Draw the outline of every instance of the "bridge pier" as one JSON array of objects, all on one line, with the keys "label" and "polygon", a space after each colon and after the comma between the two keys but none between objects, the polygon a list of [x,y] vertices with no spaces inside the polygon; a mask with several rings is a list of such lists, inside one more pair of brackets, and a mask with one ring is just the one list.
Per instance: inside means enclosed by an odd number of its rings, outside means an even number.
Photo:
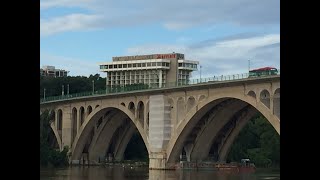
[{"label": "bridge pier", "polygon": [[167,164],[167,156],[165,152],[150,152],[149,155],[149,169],[162,169],[160,170],[168,169]]},{"label": "bridge pier", "polygon": [[70,105],[67,105],[63,107],[63,111],[62,128],[62,145],[61,149],[62,151],[64,147],[67,146],[70,148],[71,148],[72,142],[72,129],[71,118],[71,114]]},{"label": "bridge pier", "polygon": [[150,101],[149,108],[150,112],[149,129],[149,138],[150,142],[149,147],[149,169],[169,169],[167,164],[167,160],[166,147],[171,137],[171,120],[170,115],[171,107],[168,101],[167,96],[163,95],[154,95],[150,97]]}]

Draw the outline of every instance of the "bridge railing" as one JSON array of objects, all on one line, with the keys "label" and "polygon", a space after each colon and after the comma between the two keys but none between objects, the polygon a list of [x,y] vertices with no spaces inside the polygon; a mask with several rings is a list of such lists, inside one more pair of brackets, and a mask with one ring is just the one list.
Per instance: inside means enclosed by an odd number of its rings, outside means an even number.
[{"label": "bridge railing", "polygon": [[[108,89],[92,92],[93,91],[87,92],[77,93],[66,95],[54,96],[42,98],[40,99],[40,103],[45,102],[60,100],[70,99],[79,97],[94,96],[107,94],[124,93],[122,92],[140,91],[154,89],[169,88],[176,87],[180,87],[198,84],[211,83],[225,81],[231,81],[241,79],[250,78],[248,73],[241,73],[243,74],[224,75],[205,78],[197,79],[191,79],[187,81],[169,82],[168,82],[160,87],[156,86],[147,85],[127,86],[107,88]],[[280,69],[278,69],[278,75],[280,75]],[[262,77],[271,76],[273,75],[266,75]]]}]

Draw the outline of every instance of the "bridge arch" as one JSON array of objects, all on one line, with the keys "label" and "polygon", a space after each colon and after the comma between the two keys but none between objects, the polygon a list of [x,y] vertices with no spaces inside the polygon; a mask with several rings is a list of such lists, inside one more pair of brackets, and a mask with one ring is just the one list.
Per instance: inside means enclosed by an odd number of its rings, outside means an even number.
[{"label": "bridge arch", "polygon": [[[194,108],[187,112],[185,118],[178,125],[176,129],[176,135],[172,136],[168,144],[167,153],[167,163],[173,163],[177,161],[184,145],[190,133],[196,125],[199,120],[211,109],[214,107],[219,107],[219,104],[227,100],[234,100],[241,101],[245,103],[251,107],[251,106],[258,112],[259,112],[268,120],[278,133],[280,136],[280,120],[274,115],[272,113],[262,102],[257,102],[255,98],[251,97],[239,92],[240,93],[225,92],[224,98],[218,95],[214,95],[209,97],[205,100],[203,102],[199,102],[197,106],[199,111],[195,111]],[[229,147],[224,149],[228,149],[230,146]],[[205,121],[202,123],[206,123]],[[223,150],[226,151],[228,150]]]},{"label": "bridge arch", "polygon": [[87,118],[89,116],[93,109],[92,110],[92,106],[89,105],[87,108]]},{"label": "bridge arch", "polygon": [[268,90],[265,89],[261,91],[260,94],[260,100],[266,107],[270,108],[270,94]]},{"label": "bridge arch", "polygon": [[248,95],[254,98],[256,98],[256,93],[255,92],[251,90],[251,91],[248,92]]},{"label": "bridge arch", "polygon": [[[106,115],[109,112],[113,112],[117,115],[114,116],[120,116],[128,119],[136,127],[142,138],[149,153],[149,148],[147,136],[144,131],[143,126],[137,121],[135,121],[135,115],[130,110],[125,107],[121,105],[106,105],[104,106],[102,105],[97,108],[86,118],[84,122],[79,129],[79,130],[72,144],[72,151],[71,149],[72,154],[71,159],[74,160],[78,160],[81,158],[82,152],[87,142],[87,138],[91,135],[89,134],[98,130],[94,130],[96,124],[102,116]],[[101,140],[103,143],[103,135],[99,135],[91,142],[92,144],[90,148],[93,149],[99,149],[94,151],[106,151],[109,145],[110,144],[104,144],[102,143],[100,147],[95,147]],[[101,134],[106,133],[106,132],[111,129],[104,128],[107,130],[103,130],[100,132]],[[116,121],[112,121],[110,124],[112,128],[112,123],[116,123]],[[103,128],[102,126],[101,124],[101,128]],[[128,144],[124,144],[125,146]],[[98,153],[94,154],[98,155]]]},{"label": "bridge arch", "polygon": [[144,123],[144,113],[145,107],[143,102],[141,101],[139,101],[137,107],[137,117],[140,122],[142,125],[143,127]]},{"label": "bridge arch", "polygon": [[79,110],[79,111],[80,125],[79,123],[80,127],[83,123],[85,118],[85,111],[83,106],[81,106]]},{"label": "bridge arch", "polygon": [[57,129],[60,134],[59,130],[60,131],[62,131],[62,124],[63,114],[61,109],[58,109],[57,114]]},{"label": "bridge arch", "polygon": [[199,98],[198,102],[203,102],[201,101],[205,100],[206,96],[204,95],[200,95]]},{"label": "bridge arch", "polygon": [[[61,137],[61,131],[60,129],[60,135],[59,133],[57,127],[57,123],[58,123],[57,121],[58,111],[56,111],[52,109],[50,110],[49,111],[48,115],[50,119],[49,123],[54,137],[53,137],[54,139],[57,143],[59,149],[62,150],[62,146]],[[60,125],[62,122],[62,110],[60,110],[59,113],[61,118],[60,119]]]},{"label": "bridge arch", "polygon": [[77,133],[77,110],[75,107],[72,109],[71,122],[71,133],[72,131],[71,139],[72,137],[71,141],[73,141]]},{"label": "bridge arch", "polygon": [[134,102],[130,102],[128,105],[128,108],[134,115],[135,111],[135,106]]},{"label": "bridge arch", "polygon": [[192,96],[191,95],[188,99],[187,104],[187,112],[191,109],[196,105],[196,99]]}]

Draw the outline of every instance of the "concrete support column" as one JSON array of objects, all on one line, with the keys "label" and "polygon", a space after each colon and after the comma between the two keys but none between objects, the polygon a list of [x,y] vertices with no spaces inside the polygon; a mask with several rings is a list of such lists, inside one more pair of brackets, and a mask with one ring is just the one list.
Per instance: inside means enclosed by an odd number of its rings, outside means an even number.
[{"label": "concrete support column", "polygon": [[149,138],[150,142],[149,147],[150,147],[149,158],[149,169],[168,169],[167,160],[166,148],[169,141],[171,137],[171,123],[170,114],[171,108],[168,102],[168,97],[163,95],[156,95],[150,96],[149,111],[150,118],[149,119]]},{"label": "concrete support column", "polygon": [[55,116],[54,124],[56,128],[57,130],[58,128],[58,110],[56,110],[55,112],[54,110]]},{"label": "concrete support column", "polygon": [[190,162],[191,162],[191,153],[193,148],[193,144],[187,144],[187,146],[186,144],[184,148],[186,152],[187,161]]},{"label": "concrete support column", "polygon": [[62,150],[64,146],[69,146],[67,147],[71,148],[72,132],[72,129],[71,109],[70,105],[65,105],[67,106],[64,106],[62,111],[63,115],[62,124]]},{"label": "concrete support column", "polygon": [[159,75],[158,73],[159,79],[159,86],[161,89],[162,85],[162,70],[159,70]]},{"label": "concrete support column", "polygon": [[270,102],[270,110],[272,113],[273,115],[274,103],[274,97],[272,93],[270,93],[270,100],[269,98]]},{"label": "concrete support column", "polygon": [[80,116],[81,118],[81,112],[79,107],[79,110],[77,112],[77,124],[76,131],[78,134],[79,130],[81,121]]},{"label": "concrete support column", "polygon": [[143,128],[146,133],[147,131],[147,125],[148,127],[147,122],[147,120],[148,116],[147,118],[148,109],[147,104],[144,104],[144,113],[143,111],[144,115],[144,119],[143,126],[144,124]]}]

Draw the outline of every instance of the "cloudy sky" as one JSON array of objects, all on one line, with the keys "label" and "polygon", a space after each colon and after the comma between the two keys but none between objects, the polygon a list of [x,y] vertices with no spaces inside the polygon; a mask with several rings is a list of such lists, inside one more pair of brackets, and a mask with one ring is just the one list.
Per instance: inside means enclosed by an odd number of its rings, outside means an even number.
[{"label": "cloudy sky", "polygon": [[[122,56],[155,53],[168,53],[175,52],[184,53],[186,59],[200,61],[202,77],[210,77],[215,75],[244,73],[248,71],[249,59],[251,69],[266,66],[273,66],[280,69],[280,0],[274,0],[163,0],[159,1],[143,0],[40,0],[40,66],[47,65],[53,65],[57,68],[69,70],[71,76],[80,75],[87,76],[98,73],[105,76],[104,72],[99,72],[99,62],[110,62],[113,56]],[[194,78],[199,77],[199,71],[192,74]]]}]

